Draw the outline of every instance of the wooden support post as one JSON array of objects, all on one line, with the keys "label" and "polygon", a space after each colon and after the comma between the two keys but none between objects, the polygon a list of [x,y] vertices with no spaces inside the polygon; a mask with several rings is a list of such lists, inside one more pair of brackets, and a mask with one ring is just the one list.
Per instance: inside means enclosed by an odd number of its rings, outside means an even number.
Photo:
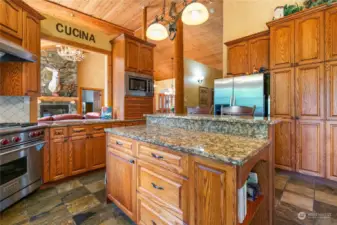
[{"label": "wooden support post", "polygon": [[147,29],[147,7],[143,7],[143,13],[142,28],[142,39],[145,41],[147,41],[146,33]]},{"label": "wooden support post", "polygon": [[174,61],[175,67],[174,65],[175,83],[175,113],[179,113],[180,114],[184,113],[184,56],[183,35],[183,24],[180,17],[176,24],[177,26],[177,31],[176,36],[174,42]]}]

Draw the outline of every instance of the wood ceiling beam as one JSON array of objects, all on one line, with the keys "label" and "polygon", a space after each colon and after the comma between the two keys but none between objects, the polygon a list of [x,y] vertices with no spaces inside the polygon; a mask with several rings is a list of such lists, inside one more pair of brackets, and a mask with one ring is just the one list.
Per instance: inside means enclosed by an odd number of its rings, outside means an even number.
[{"label": "wood ceiling beam", "polygon": [[126,28],[89,15],[76,10],[71,9],[53,2],[50,2],[46,0],[25,0],[25,2],[38,11],[43,14],[46,14],[60,19],[69,22],[82,25],[103,32],[108,35],[114,35],[122,33],[125,33],[130,35],[134,35],[134,32],[131,30]]}]

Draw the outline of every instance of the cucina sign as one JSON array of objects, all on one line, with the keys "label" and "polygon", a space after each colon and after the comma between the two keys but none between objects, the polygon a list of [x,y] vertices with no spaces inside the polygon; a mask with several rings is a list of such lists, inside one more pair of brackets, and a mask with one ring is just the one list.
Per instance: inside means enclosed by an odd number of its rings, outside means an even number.
[{"label": "cucina sign", "polygon": [[94,35],[80,29],[72,27],[68,25],[64,25],[61,23],[57,23],[56,26],[56,30],[60,33],[64,33],[67,35],[72,36],[86,40],[90,42],[96,43]]}]

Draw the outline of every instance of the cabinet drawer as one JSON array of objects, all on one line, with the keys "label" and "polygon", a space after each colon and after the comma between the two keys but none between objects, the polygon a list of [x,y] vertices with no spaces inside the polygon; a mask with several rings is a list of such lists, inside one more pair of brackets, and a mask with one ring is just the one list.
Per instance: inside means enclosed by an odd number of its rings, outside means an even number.
[{"label": "cabinet drawer", "polygon": [[55,128],[51,128],[50,131],[50,135],[52,139],[67,137],[68,136],[67,127],[59,127]]},{"label": "cabinet drawer", "polygon": [[104,133],[104,129],[109,127],[109,125],[107,124],[94,124],[96,125],[91,125],[90,128],[89,132],[92,133]]},{"label": "cabinet drawer", "polygon": [[73,126],[69,127],[69,136],[82,136],[87,134],[89,130],[88,127],[89,126]]},{"label": "cabinet drawer", "polygon": [[135,155],[133,150],[132,147],[132,140],[130,139],[125,138],[116,136],[109,134],[108,138],[108,142],[107,145],[116,149],[117,150],[121,151],[130,155]]},{"label": "cabinet drawer", "polygon": [[188,176],[187,165],[188,167],[188,156],[185,154],[177,152],[174,152],[168,149],[162,147],[150,145],[151,144],[137,142],[137,157],[145,161],[150,162],[154,164],[167,169],[173,172],[181,174]]},{"label": "cabinet drawer", "polygon": [[168,171],[164,169],[160,168],[148,163],[138,159],[137,170],[137,189],[139,193],[140,193],[148,199],[157,204],[162,208],[182,221],[187,214],[188,187],[187,179],[181,176]]},{"label": "cabinet drawer", "polygon": [[137,197],[138,205],[137,203],[138,220],[138,224],[145,225],[183,225],[184,223],[180,220],[166,211],[164,210],[159,206],[152,202],[147,200],[148,199],[144,197],[140,194],[138,194]]}]

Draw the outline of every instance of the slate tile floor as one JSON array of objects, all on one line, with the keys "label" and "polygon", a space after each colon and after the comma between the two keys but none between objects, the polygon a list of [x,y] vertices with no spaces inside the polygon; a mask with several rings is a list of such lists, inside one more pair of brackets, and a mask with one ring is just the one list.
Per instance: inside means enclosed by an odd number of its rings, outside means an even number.
[{"label": "slate tile floor", "polygon": [[[0,222],[1,225],[21,224],[52,225],[121,225],[127,225],[134,224],[125,214],[112,203],[105,204],[104,169],[72,179],[36,192],[1,213]],[[277,170],[275,178],[275,204],[276,212],[275,225],[337,225],[337,183],[284,171]],[[299,219],[298,212],[304,212],[307,217],[303,219]]]}]

